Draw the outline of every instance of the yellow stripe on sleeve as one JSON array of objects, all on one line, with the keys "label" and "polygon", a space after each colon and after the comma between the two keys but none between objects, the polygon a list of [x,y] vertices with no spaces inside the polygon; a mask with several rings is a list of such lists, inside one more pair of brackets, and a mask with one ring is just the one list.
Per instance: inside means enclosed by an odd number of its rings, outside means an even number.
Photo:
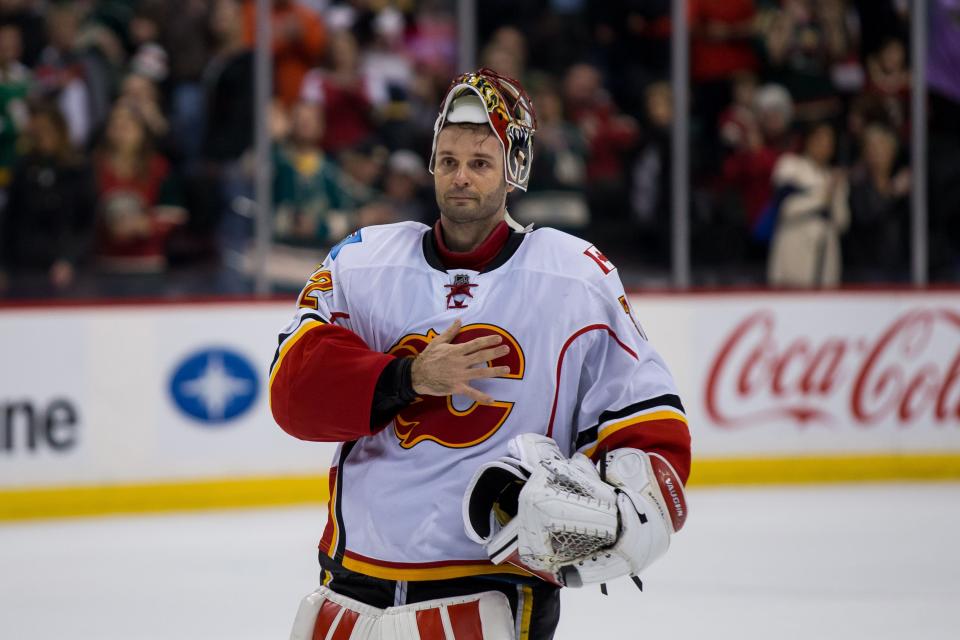
[{"label": "yellow stripe on sleeve", "polygon": [[272,385],[285,357],[290,350],[307,332],[316,327],[326,325],[327,323],[309,317],[298,329],[292,336],[288,338],[280,348],[279,356],[271,371],[268,384],[268,399],[273,395],[269,391],[272,390]]},{"label": "yellow stripe on sleeve", "polygon": [[600,429],[597,442],[583,453],[588,457],[592,456],[600,446],[603,441],[621,430],[647,422],[662,420],[676,420],[686,425],[687,420],[684,414],[672,409],[667,409],[659,411],[630,417],[623,420],[606,425]]}]

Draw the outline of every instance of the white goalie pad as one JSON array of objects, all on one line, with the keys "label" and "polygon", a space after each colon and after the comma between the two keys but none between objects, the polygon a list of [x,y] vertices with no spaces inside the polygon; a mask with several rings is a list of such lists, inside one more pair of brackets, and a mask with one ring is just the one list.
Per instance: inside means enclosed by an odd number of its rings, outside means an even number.
[{"label": "white goalie pad", "polygon": [[303,599],[296,617],[290,640],[441,640],[515,640],[514,625],[509,603],[505,595],[499,592],[485,592],[473,595],[433,600],[409,605],[379,609],[338,594],[324,585]]},{"label": "white goalie pad", "polygon": [[617,541],[619,527],[617,496],[613,487],[601,480],[595,467],[589,459],[579,454],[570,459],[564,457],[552,439],[537,434],[522,434],[509,443],[512,456],[480,466],[463,497],[463,516],[467,535],[483,546],[494,563],[510,562],[554,584],[578,585],[580,581],[572,566],[578,561],[613,545]]}]

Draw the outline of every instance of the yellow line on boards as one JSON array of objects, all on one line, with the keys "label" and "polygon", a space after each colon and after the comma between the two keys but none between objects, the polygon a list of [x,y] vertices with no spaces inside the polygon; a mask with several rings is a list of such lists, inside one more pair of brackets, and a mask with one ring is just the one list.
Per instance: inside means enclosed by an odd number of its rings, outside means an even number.
[{"label": "yellow line on boards", "polygon": [[99,515],[122,513],[141,513],[314,503],[323,504],[328,498],[328,482],[326,476],[302,476],[237,478],[111,485],[68,486],[0,490],[0,521]]},{"label": "yellow line on boards", "polygon": [[698,487],[702,486],[760,484],[794,484],[840,482],[857,482],[903,480],[939,480],[960,479],[960,454],[912,454],[906,455],[885,454],[881,455],[856,455],[767,458],[724,458],[694,459],[688,485]]},{"label": "yellow line on boards", "polygon": [[[324,475],[239,478],[129,484],[0,489],[0,521],[5,521],[131,513],[144,513],[301,504],[325,504],[329,497],[328,478]],[[861,455],[764,458],[694,458],[689,485],[694,487],[729,485],[796,484],[905,480],[960,480],[960,454]]]}]

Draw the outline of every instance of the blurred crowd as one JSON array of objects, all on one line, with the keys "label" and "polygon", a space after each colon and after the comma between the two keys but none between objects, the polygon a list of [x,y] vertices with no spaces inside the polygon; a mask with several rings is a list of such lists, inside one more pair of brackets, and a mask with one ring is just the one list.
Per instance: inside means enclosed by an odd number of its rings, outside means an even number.
[{"label": "blurred crowd", "polygon": [[[255,3],[251,0],[0,0],[0,296],[17,297],[248,293],[254,269],[254,79]],[[691,38],[691,240],[695,283],[816,287],[852,283],[900,283],[910,278],[910,194],[916,180],[909,159],[911,82],[909,2],[899,0],[688,0]],[[272,0],[274,98],[266,124],[273,140],[270,278],[280,286],[297,286],[330,246],[356,227],[405,220],[433,223],[436,211],[427,165],[438,104],[457,67],[457,25],[453,0]],[[602,246],[633,285],[668,281],[670,257],[672,89],[669,83],[671,8],[668,0],[486,0],[478,4],[478,64],[522,80],[539,114],[530,192],[511,195],[509,208],[518,221],[567,229]],[[960,0],[931,0],[928,76],[930,269],[935,281],[960,281],[960,140]]]}]

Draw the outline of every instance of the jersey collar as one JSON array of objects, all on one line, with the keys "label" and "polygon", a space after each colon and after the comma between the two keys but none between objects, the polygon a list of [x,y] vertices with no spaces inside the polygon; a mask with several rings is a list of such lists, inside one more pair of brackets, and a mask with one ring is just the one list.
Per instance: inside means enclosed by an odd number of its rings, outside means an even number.
[{"label": "jersey collar", "polygon": [[466,269],[482,272],[490,271],[504,264],[516,251],[523,239],[524,234],[515,232],[502,220],[481,244],[470,252],[457,252],[447,248],[443,238],[439,219],[431,231],[423,235],[423,250],[425,259],[431,267],[441,271],[452,269]]}]

